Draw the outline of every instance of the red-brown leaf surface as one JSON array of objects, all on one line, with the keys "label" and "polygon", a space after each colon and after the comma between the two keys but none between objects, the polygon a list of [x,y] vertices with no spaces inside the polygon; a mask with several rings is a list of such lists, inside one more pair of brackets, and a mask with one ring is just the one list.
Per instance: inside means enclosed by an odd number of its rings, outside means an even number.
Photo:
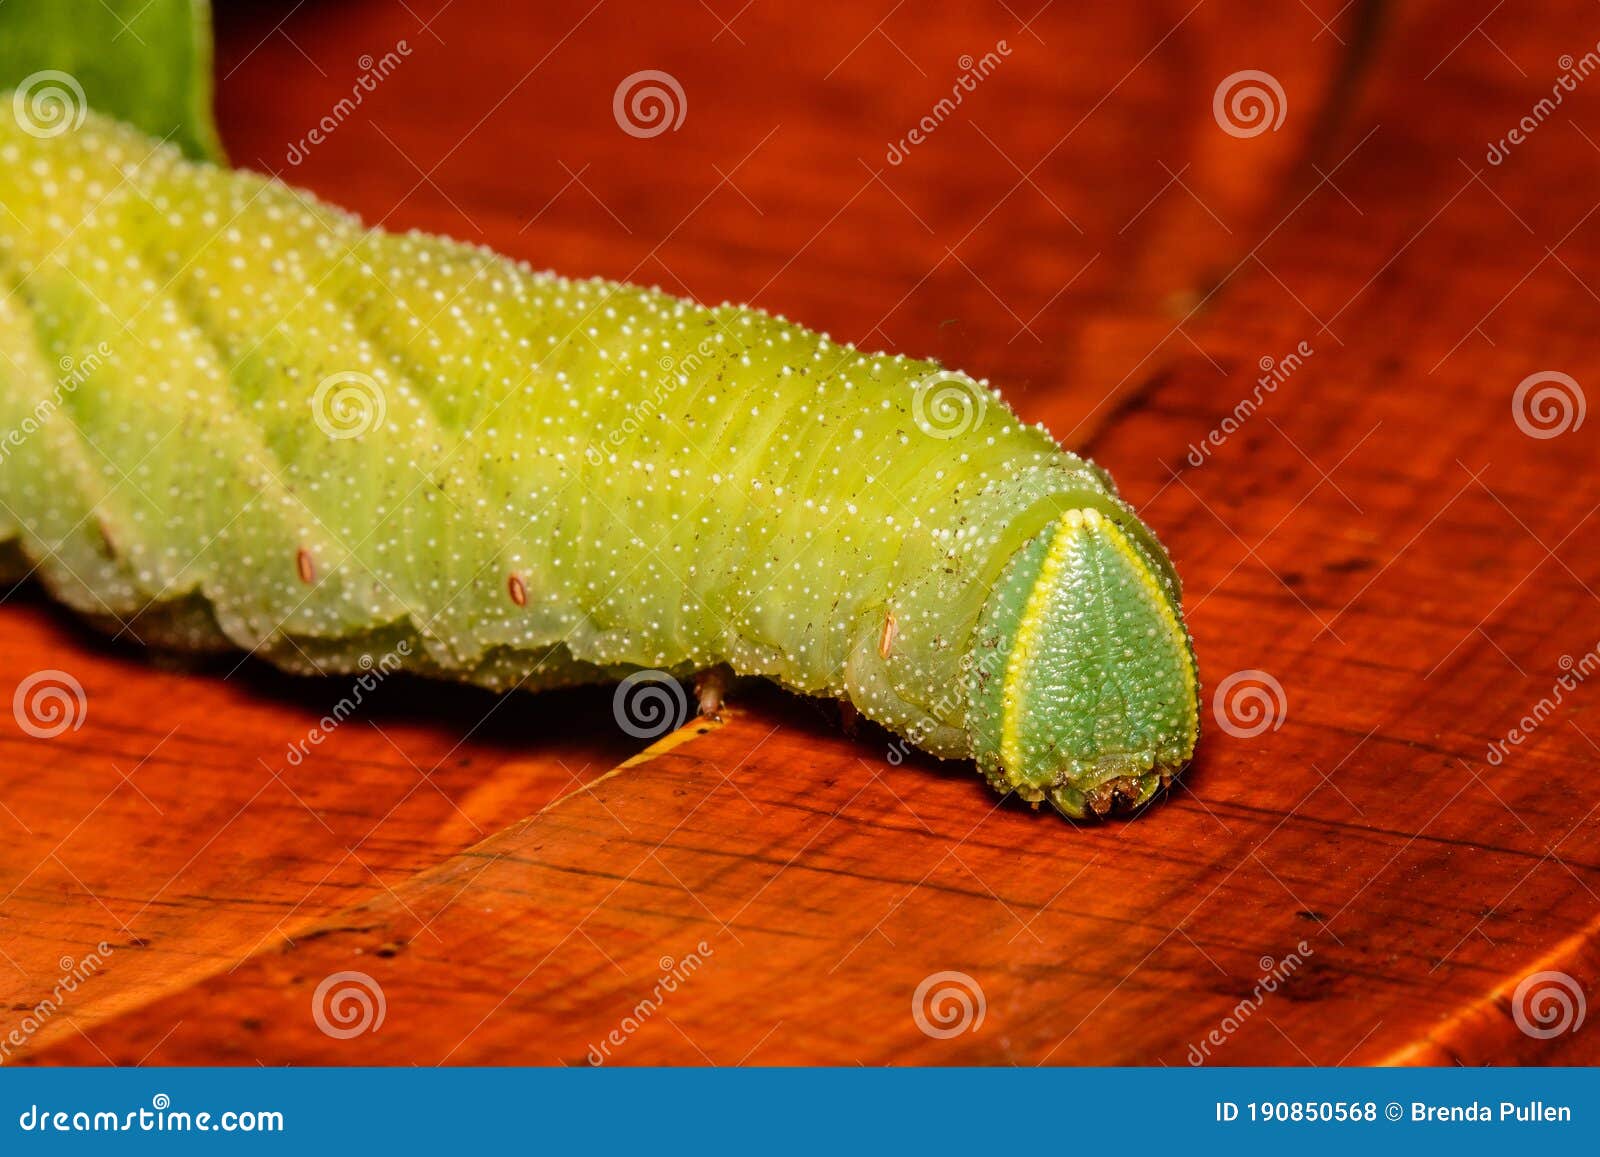
[{"label": "red-brown leaf surface", "polygon": [[[184,672],[89,633],[25,586],[0,605],[0,690],[46,667],[70,672],[87,695],[80,727],[47,739],[0,727],[0,993],[16,1022],[102,940],[113,952],[18,1053],[30,1063],[582,1063],[690,953],[701,965],[605,1055],[615,1063],[1187,1063],[1254,1063],[1595,1061],[1596,1029],[1533,1036],[1519,1029],[1512,994],[1534,972],[1563,972],[1580,992],[1600,977],[1600,688],[1579,686],[1496,764],[1487,755],[1600,640],[1599,420],[1536,439],[1514,418],[1512,393],[1528,375],[1554,370],[1592,393],[1600,381],[1600,78],[1580,82],[1496,165],[1485,156],[1600,38],[1594,5],[1305,3],[991,4],[411,2],[246,6],[219,13],[220,120],[234,163],[279,174],[388,227],[443,231],[561,271],[648,281],[704,300],[745,299],[861,344],[938,357],[997,383],[1019,411],[1104,464],[1173,550],[1206,684],[1206,734],[1183,786],[1137,820],[1080,828],[996,799],[969,768],[890,756],[885,733],[844,734],[831,706],[747,691],[719,727],[692,726],[637,758],[604,690],[506,698],[398,680],[298,765],[287,754],[344,691],[229,661]],[[682,127],[645,140],[620,131],[612,91],[642,68],[672,73],[687,99]],[[1247,68],[1270,73],[1284,92],[1282,125],[1251,137],[1224,132],[1212,109],[1218,84]],[[361,971],[384,996],[383,1024],[346,1039],[319,1028],[312,993],[338,971]],[[984,1013],[955,1035],[929,1035],[912,1011],[920,983],[958,971]],[[299,165],[287,159],[367,66],[403,41],[409,54]],[[1000,40],[1003,62],[898,165],[885,155]],[[1272,696],[1276,727],[1217,726],[1210,696],[1237,671]],[[1311,352],[1221,446],[1192,452],[1301,343]],[[1257,1003],[1255,986],[1293,954],[1293,973]]]}]

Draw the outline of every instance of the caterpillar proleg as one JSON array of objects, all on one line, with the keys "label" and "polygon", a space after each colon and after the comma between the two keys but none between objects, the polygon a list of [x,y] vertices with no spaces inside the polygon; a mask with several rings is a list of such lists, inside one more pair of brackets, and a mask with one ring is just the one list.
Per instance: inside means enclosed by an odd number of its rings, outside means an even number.
[{"label": "caterpillar proleg", "polygon": [[987,385],[923,360],[864,352],[752,308],[702,306],[648,288],[545,274],[478,248],[427,235],[384,233],[279,182],[194,161],[126,126],[91,114],[69,132],[31,133],[6,95],[0,108],[0,556],[88,618],[130,626],[147,643],[186,648],[246,648],[291,671],[350,671],[403,644],[406,669],[504,689],[616,680],[643,669],[686,676],[723,663],[805,694],[838,698],[935,756],[972,760],[995,787],[1079,816],[1143,803],[1191,758],[1198,731],[1198,677],[1168,555],[1099,469],[1022,423]]}]

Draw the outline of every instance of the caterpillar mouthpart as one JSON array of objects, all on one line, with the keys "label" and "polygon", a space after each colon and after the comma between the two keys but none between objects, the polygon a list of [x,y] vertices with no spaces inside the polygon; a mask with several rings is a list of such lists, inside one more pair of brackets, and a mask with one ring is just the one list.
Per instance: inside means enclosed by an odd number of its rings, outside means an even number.
[{"label": "caterpillar mouthpart", "polygon": [[1113,519],[1093,508],[1068,511],[1019,549],[1002,573],[982,616],[969,686],[968,734],[977,764],[995,787],[1037,803],[1046,800],[1071,819],[1140,807],[1168,784],[1191,758],[1199,732],[1198,670],[1174,594],[1147,555]]}]

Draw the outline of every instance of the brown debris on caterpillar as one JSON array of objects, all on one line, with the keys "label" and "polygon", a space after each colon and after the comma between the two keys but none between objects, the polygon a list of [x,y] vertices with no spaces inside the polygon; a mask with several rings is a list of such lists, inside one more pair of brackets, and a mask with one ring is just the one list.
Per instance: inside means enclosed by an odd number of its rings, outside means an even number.
[{"label": "brown debris on caterpillar", "polygon": [[95,526],[104,548],[104,553],[109,557],[116,557],[118,553],[117,541],[113,534],[110,523],[103,513],[96,511],[95,516]]}]

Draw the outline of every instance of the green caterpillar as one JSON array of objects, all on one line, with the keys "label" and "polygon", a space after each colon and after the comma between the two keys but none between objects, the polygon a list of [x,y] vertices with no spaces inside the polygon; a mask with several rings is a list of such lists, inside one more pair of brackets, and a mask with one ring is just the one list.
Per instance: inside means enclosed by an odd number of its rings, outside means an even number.
[{"label": "green caterpillar", "polygon": [[617,680],[645,670],[683,676],[724,664],[806,694],[839,698],[937,757],[972,759],[995,787],[1076,817],[1145,802],[1190,759],[1198,733],[1198,675],[1169,558],[1102,471],[1020,422],[987,386],[923,360],[867,354],[751,308],[700,306],[647,288],[561,278],[443,238],[383,233],[278,182],[193,161],[129,127],[97,116],[43,132],[10,95],[0,96],[0,570],[36,574],[54,596],[91,619],[167,648],[246,648],[291,671],[369,670],[375,655],[404,655],[405,669],[503,689]]}]

